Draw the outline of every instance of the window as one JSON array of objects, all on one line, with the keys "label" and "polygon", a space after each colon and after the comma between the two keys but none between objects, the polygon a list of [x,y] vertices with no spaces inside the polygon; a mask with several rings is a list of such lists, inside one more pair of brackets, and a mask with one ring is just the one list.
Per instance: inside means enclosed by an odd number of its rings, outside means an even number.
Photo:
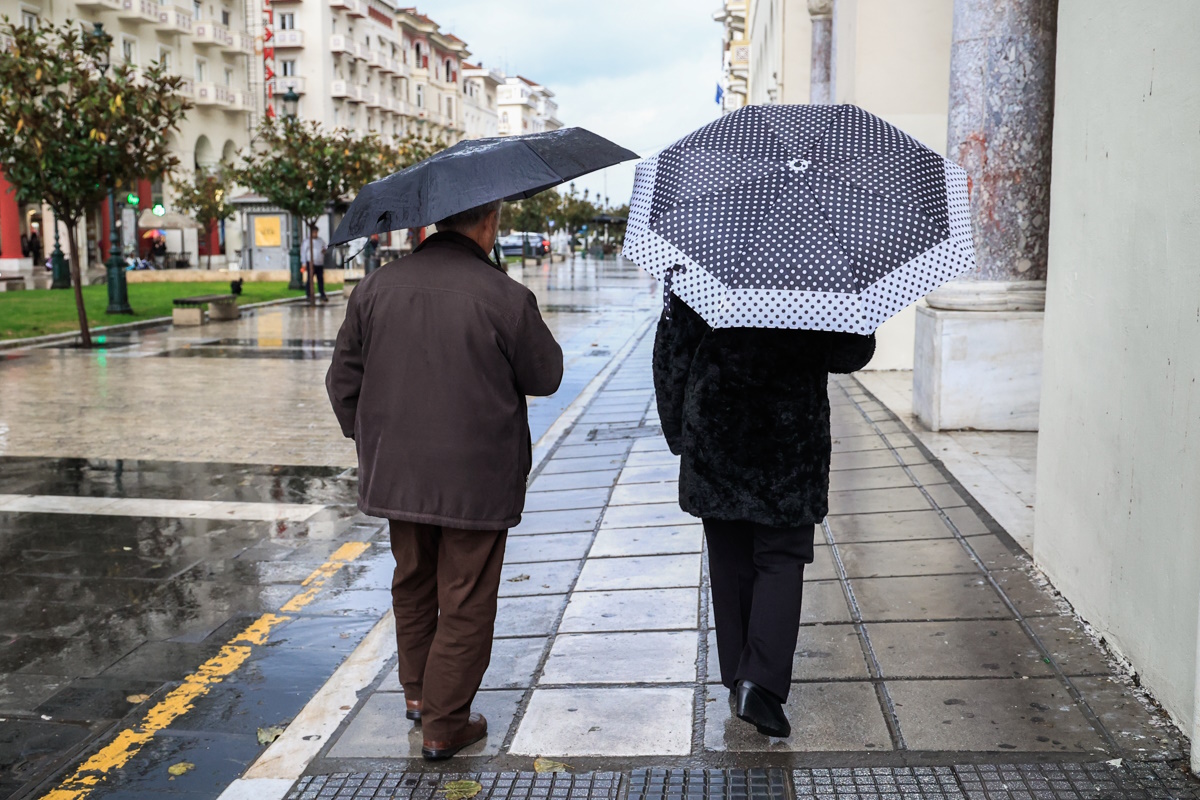
[{"label": "window", "polygon": [[122,45],[122,55],[126,64],[135,64],[137,51],[136,48],[136,40],[130,37],[122,36],[121,47]]},{"label": "window", "polygon": [[451,79],[452,65],[450,60],[446,59],[444,62],[444,70],[443,74],[444,78],[448,81]]},{"label": "window", "polygon": [[195,61],[195,80],[198,82],[205,82],[207,79],[207,63],[205,59],[197,58]]},{"label": "window", "polygon": [[233,69],[229,68],[225,68],[224,73],[225,86],[232,87],[234,82],[234,73]]},{"label": "window", "polygon": [[507,126],[509,123],[509,113],[505,110],[501,115],[501,123]]},{"label": "window", "polygon": [[333,120],[333,124],[335,128],[339,126],[340,122],[340,109],[336,105],[334,109]]},{"label": "window", "polygon": [[279,28],[282,30],[291,30],[295,28],[295,15],[293,11],[279,14]]},{"label": "window", "polygon": [[221,25],[228,27],[230,24],[231,16],[229,10],[224,7],[221,12]]},{"label": "window", "polygon": [[39,17],[37,13],[33,11],[22,9],[21,14],[21,24],[24,28],[32,30],[36,29],[38,27]]},{"label": "window", "polygon": [[281,75],[285,77],[292,77],[296,76],[296,61],[293,59],[289,60],[280,60]]},{"label": "window", "polygon": [[419,83],[416,87],[416,104],[418,108],[424,108],[424,85]]},{"label": "window", "polygon": [[160,46],[159,50],[158,61],[168,73],[172,70],[172,63],[173,63],[171,50]]},{"label": "window", "polygon": [[454,103],[452,98],[446,98],[446,115],[452,119],[453,119],[454,115]]}]

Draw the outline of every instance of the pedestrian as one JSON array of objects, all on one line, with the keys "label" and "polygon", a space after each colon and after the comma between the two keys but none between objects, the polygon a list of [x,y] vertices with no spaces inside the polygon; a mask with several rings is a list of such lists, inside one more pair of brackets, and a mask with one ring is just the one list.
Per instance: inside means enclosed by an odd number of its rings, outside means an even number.
[{"label": "pedestrian", "polygon": [[151,259],[157,268],[161,269],[165,266],[168,252],[165,237],[161,234],[156,234],[153,239],[150,251]]},{"label": "pedestrian", "polygon": [[788,696],[800,621],[804,565],[813,562],[815,526],[826,517],[831,446],[828,373],[848,373],[866,366],[874,352],[874,336],[818,331],[756,328],[712,328],[679,298],[671,294],[658,325],[653,354],[654,380],[663,433],[672,452],[680,456],[679,495],[681,508],[702,519],[707,546],[721,680],[736,701],[736,715],[768,736],[790,736],[790,725],[783,708]]},{"label": "pedestrian", "polygon": [[533,292],[511,279],[488,258],[498,233],[500,201],[459,212],[436,223],[439,230],[390,268],[368,273],[351,295],[326,380],[329,398],[344,434],[355,440],[359,465],[359,508],[366,514],[389,519],[391,548],[396,562],[392,590],[401,683],[405,696],[407,717],[422,724],[424,759],[445,759],[487,736],[487,720],[470,709],[489,662],[507,530],[520,522],[532,454],[525,397],[550,395],[558,389],[563,373],[562,351],[542,319]]},{"label": "pedestrian", "polygon": [[305,240],[301,249],[302,268],[306,269],[306,294],[310,302],[314,300],[313,285],[314,277],[320,298],[324,302],[329,302],[324,287],[324,270],[327,246],[320,236],[318,226],[310,225],[309,231],[310,235],[309,239]]},{"label": "pedestrian", "polygon": [[41,262],[42,258],[42,248],[39,234],[37,230],[34,230],[29,234],[28,241],[29,256],[31,257],[31,264],[35,266]]}]

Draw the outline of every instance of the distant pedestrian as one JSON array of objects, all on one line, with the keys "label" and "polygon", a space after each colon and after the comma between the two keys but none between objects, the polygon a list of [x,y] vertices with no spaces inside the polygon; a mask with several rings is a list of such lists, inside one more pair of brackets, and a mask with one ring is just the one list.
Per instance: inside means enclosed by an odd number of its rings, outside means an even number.
[{"label": "distant pedestrian", "polygon": [[40,237],[36,229],[29,234],[28,241],[28,247],[32,265],[37,266],[42,260],[42,247]]},{"label": "distant pedestrian", "polygon": [[562,352],[543,320],[532,292],[509,277],[487,257],[497,238],[499,201],[464,211],[437,222],[438,231],[392,268],[371,271],[352,292],[326,381],[329,397],[344,434],[355,440],[359,464],[359,506],[364,513],[390,519],[390,541],[396,564],[392,588],[401,684],[405,694],[407,718],[423,723],[423,756],[431,761],[447,758],[487,736],[487,720],[470,709],[489,662],[507,530],[520,522],[532,454],[525,396],[553,394],[563,374]]},{"label": "distant pedestrian", "polygon": [[815,526],[826,517],[831,446],[828,374],[852,372],[866,365],[874,353],[874,336],[816,331],[751,328],[714,329],[673,294],[658,326],[653,355],[654,379],[663,431],[671,451],[680,456],[679,495],[682,509],[702,519],[707,544],[721,681],[736,699],[736,716],[754,725],[760,733],[781,737],[790,735],[790,724],[782,707],[788,696],[800,621],[804,565],[813,562]]},{"label": "distant pedestrian", "polygon": [[321,301],[328,302],[324,287],[324,270],[327,246],[319,234],[319,228],[315,225],[311,225],[309,229],[310,237],[302,243],[301,252],[302,267],[307,270],[306,293],[311,303],[314,297],[313,288],[314,278]]}]

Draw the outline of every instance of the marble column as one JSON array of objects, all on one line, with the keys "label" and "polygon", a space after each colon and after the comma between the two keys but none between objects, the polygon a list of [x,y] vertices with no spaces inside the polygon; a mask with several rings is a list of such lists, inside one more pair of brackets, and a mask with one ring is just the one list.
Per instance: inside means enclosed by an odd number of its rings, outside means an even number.
[{"label": "marble column", "polygon": [[955,0],[951,51],[948,138],[948,156],[967,171],[977,263],[976,271],[931,293],[918,309],[914,377],[914,411],[930,429],[1036,430],[1041,380],[1041,339],[1048,243],[1057,0]]},{"label": "marble column", "polygon": [[807,4],[812,26],[810,88],[810,104],[828,104],[833,102],[832,85],[833,0],[808,0]]}]

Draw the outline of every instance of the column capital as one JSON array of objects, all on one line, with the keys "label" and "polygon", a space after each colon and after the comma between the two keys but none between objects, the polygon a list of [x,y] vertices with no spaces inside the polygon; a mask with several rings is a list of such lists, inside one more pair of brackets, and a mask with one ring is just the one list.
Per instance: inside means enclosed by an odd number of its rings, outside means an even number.
[{"label": "column capital", "polygon": [[959,279],[942,285],[926,296],[926,302],[931,308],[954,311],[1043,311],[1045,307],[1046,280],[1022,281],[984,280]]},{"label": "column capital", "polygon": [[815,18],[831,17],[833,12],[833,4],[834,0],[807,0],[809,15]]}]

